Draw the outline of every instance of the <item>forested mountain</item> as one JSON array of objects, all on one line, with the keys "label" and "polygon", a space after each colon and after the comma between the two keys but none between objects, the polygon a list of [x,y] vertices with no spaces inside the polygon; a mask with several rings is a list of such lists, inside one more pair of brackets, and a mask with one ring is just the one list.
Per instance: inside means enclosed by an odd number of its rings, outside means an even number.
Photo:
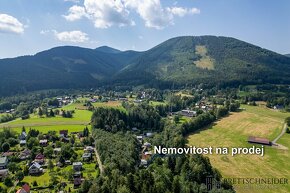
[{"label": "forested mountain", "polygon": [[290,57],[290,54],[285,54],[285,56]]},{"label": "forested mountain", "polygon": [[227,37],[205,36],[196,37],[190,36],[182,37],[173,38],[145,52],[115,76],[115,81],[120,82],[135,83],[139,84],[151,81],[152,85],[156,84],[157,80],[164,83],[188,84],[205,83],[223,84],[225,83],[238,85],[242,83],[290,83],[290,58],[236,39]]},{"label": "forested mountain", "polygon": [[33,90],[63,88],[88,88],[101,85],[137,85],[144,84],[159,87],[171,87],[173,82],[177,85],[206,83],[213,84],[220,84],[235,85],[251,83],[290,83],[290,58],[253,45],[233,38],[210,36],[201,36],[199,37],[188,36],[173,38],[145,52],[126,51],[122,51],[105,46],[94,49],[90,49],[70,46],[58,47],[45,51],[39,53],[33,56],[25,56],[9,59],[0,59],[0,96]]},{"label": "forested mountain", "polygon": [[91,49],[68,46],[63,47],[58,47],[45,51],[39,53],[33,56],[25,56],[9,59],[4,59],[0,60],[0,96],[22,92],[42,89],[65,88],[79,88],[96,86],[104,77],[109,77],[117,72],[124,67],[126,63],[137,57],[140,53],[132,51],[118,52],[107,49],[105,53],[103,48],[97,49]]}]

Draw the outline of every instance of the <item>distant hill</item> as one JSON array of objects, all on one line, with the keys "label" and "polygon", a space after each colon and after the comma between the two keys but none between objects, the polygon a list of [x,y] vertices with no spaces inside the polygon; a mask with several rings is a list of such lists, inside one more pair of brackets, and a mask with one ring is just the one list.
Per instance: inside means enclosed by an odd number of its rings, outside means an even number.
[{"label": "distant hill", "polygon": [[285,56],[290,57],[290,54],[285,54]]},{"label": "distant hill", "polygon": [[0,96],[22,92],[44,89],[63,88],[87,88],[98,85],[99,82],[106,77],[110,77],[124,67],[126,63],[137,57],[141,53],[132,51],[128,51],[116,53],[107,53],[96,50],[84,48],[68,46],[63,47],[58,47],[45,51],[39,53],[33,56],[26,56],[9,59],[0,59]]},{"label": "distant hill", "polygon": [[195,84],[200,83],[236,85],[247,83],[290,83],[290,58],[284,56],[248,43],[232,38],[227,37],[205,36],[195,37],[191,36],[181,37],[173,38],[145,52],[122,70],[114,77],[114,81],[132,84],[149,84],[154,85],[158,82],[166,85],[174,83],[179,84]]},{"label": "distant hill", "polygon": [[0,60],[0,96],[9,95],[22,92],[42,89],[71,88],[88,88],[103,85],[118,85],[123,86],[130,85],[144,85],[158,87],[170,88],[174,82],[176,86],[202,83],[216,85],[235,85],[253,83],[290,83],[290,58],[256,46],[233,38],[210,36],[200,36],[198,37],[188,36],[170,39],[145,52],[127,51],[122,51],[105,46],[94,49],[90,49],[70,46],[58,47],[41,52],[33,56],[26,56]]},{"label": "distant hill", "polygon": [[116,53],[114,54],[119,53],[121,52],[121,51],[117,49],[106,46],[102,46],[97,48],[94,50],[106,53]]}]

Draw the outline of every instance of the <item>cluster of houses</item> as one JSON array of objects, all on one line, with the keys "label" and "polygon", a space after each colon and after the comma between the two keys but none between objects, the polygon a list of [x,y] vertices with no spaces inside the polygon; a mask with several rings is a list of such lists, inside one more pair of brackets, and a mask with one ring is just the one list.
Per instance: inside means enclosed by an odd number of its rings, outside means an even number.
[{"label": "cluster of houses", "polygon": [[58,107],[59,105],[59,107],[64,106],[69,104],[74,100],[72,98],[68,96],[63,96],[65,97],[57,97],[57,99],[59,103]]},{"label": "cluster of houses", "polygon": [[7,110],[6,111],[4,110],[0,110],[0,114],[3,113],[10,113],[11,114],[15,112],[15,109],[11,109]]},{"label": "cluster of houses", "polygon": [[213,106],[211,102],[206,102],[205,100],[201,100],[201,101],[196,103],[195,105],[195,109],[199,109],[205,112],[212,110],[213,110]]},{"label": "cluster of houses", "polygon": [[150,161],[153,155],[152,152],[151,148],[152,148],[150,143],[146,141],[146,137],[147,138],[153,137],[154,133],[151,133],[149,132],[143,135],[137,135],[136,137],[139,143],[142,144],[142,149],[140,155],[140,166],[147,167],[150,163]]},{"label": "cluster of houses", "polygon": [[[73,162],[73,163],[69,160],[65,160],[64,164],[59,162],[55,164],[60,167],[67,165],[72,165],[74,172],[73,179],[74,187],[76,188],[80,186],[84,179],[82,174],[83,166],[83,162],[89,162],[93,160],[93,155],[95,152],[94,146],[85,146],[83,150],[82,158],[82,162]],[[5,178],[8,174],[8,169],[7,169],[9,161],[9,156],[17,156],[19,160],[23,161],[29,159],[33,156],[32,151],[26,148],[22,148],[24,149],[20,152],[5,152],[1,154],[0,161],[0,180]],[[43,174],[47,165],[45,156],[41,153],[38,153],[34,158],[32,162],[28,164],[28,169],[29,175],[34,175],[38,176]],[[68,130],[59,130],[59,134],[61,141],[65,142],[69,142]],[[24,130],[19,136],[19,140],[21,147],[26,145],[27,134]],[[39,145],[43,147],[48,146],[49,142],[46,137],[45,139],[39,140]],[[53,150],[53,156],[56,157],[60,154],[62,148],[56,147]],[[18,192],[24,193],[28,191],[27,186],[21,188]],[[72,133],[81,136],[81,132],[76,132]]]}]

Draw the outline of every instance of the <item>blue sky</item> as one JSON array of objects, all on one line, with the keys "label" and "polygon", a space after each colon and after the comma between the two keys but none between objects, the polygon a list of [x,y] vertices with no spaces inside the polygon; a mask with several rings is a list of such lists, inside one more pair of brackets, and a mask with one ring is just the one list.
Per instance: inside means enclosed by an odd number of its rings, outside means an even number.
[{"label": "blue sky", "polygon": [[133,49],[138,50],[146,50],[170,38],[185,35],[213,35],[234,37],[282,54],[290,53],[290,1],[286,0],[202,0],[12,0],[0,0],[0,58],[30,55],[56,46],[71,45],[93,48],[106,45],[123,50]]}]

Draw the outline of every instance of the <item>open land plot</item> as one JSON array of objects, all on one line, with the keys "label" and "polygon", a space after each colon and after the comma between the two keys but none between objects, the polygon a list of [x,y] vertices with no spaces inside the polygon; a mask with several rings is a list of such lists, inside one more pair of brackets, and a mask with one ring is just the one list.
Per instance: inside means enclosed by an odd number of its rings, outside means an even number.
[{"label": "open land plot", "polygon": [[[251,147],[252,145],[247,143],[247,139],[249,135],[264,137],[273,140],[282,130],[284,120],[290,113],[283,113],[260,107],[248,106],[242,106],[245,110],[238,113],[233,113],[227,117],[217,122],[205,129],[199,131],[188,136],[188,145],[203,147],[213,146],[214,147]],[[277,142],[289,148],[287,150],[283,150],[270,147],[265,147],[265,154],[263,157],[259,155],[237,155],[233,157],[230,155],[208,155],[212,164],[221,172],[224,177],[229,178],[249,178],[253,177],[258,178],[286,178],[290,179],[290,161],[290,135],[285,133],[284,136]],[[288,185],[276,185],[271,188],[275,188],[275,192],[290,192],[290,185],[288,181]],[[238,193],[241,192],[249,192],[249,189],[245,189],[242,185],[236,185],[235,187]],[[261,192],[260,187],[252,187],[251,192]],[[261,191],[264,192],[273,192],[274,189],[268,188]]]}]

